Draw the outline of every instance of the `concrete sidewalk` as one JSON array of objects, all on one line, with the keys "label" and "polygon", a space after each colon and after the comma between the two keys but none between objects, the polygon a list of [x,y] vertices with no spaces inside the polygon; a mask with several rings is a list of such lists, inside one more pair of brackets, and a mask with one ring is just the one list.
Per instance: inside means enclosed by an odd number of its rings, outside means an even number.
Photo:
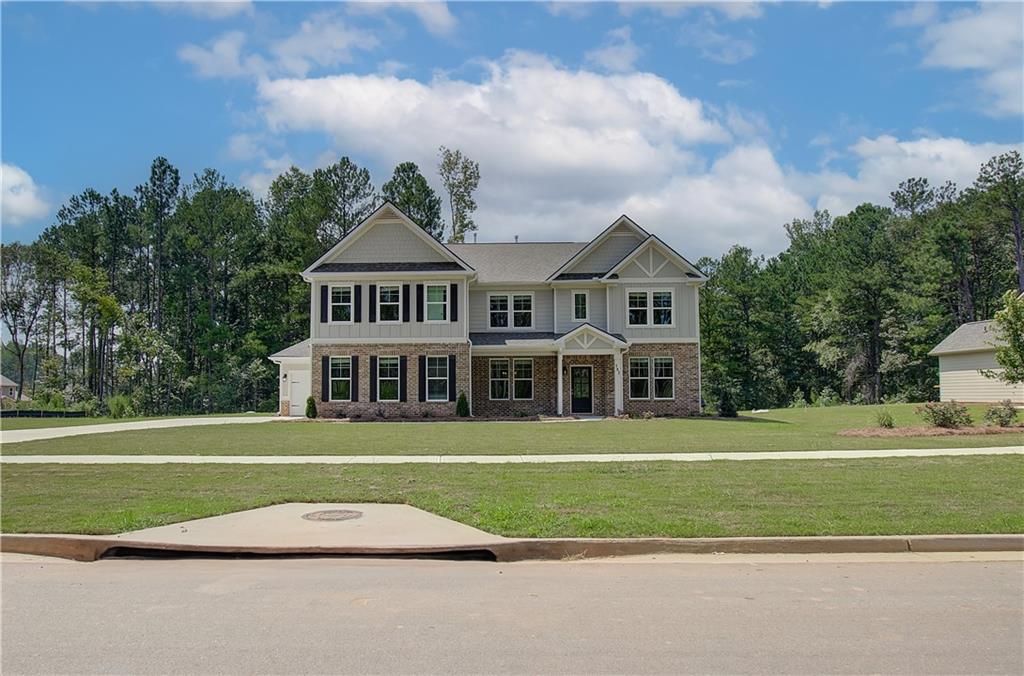
[{"label": "concrete sidewalk", "polygon": [[415,456],[397,455],[385,456],[307,455],[303,456],[237,455],[2,455],[0,462],[10,464],[223,464],[405,464],[411,463],[450,464],[470,463],[475,464],[552,463],[581,462],[592,463],[659,461],[696,462],[719,460],[806,460],[911,457],[925,457],[1024,454],[1024,445],[1012,446],[973,448],[807,451],[699,453],[656,453],[533,455],[427,455]]},{"label": "concrete sidewalk", "polygon": [[151,429],[228,424],[248,424],[291,420],[279,416],[254,415],[250,416],[196,417],[173,418],[113,423],[76,425],[57,427],[17,430],[0,430],[0,444],[13,443],[83,435]]}]

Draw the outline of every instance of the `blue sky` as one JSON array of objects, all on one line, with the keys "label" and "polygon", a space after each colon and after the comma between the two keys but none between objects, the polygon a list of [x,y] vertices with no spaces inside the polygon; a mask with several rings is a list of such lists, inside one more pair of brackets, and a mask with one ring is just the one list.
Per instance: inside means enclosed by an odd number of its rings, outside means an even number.
[{"label": "blue sky", "polygon": [[85,188],[130,190],[146,178],[152,158],[164,154],[187,176],[211,166],[262,196],[270,180],[293,163],[307,171],[347,155],[369,168],[378,187],[400,160],[415,160],[439,188],[434,167],[439,145],[459,148],[481,163],[479,239],[588,239],[624,211],[690,256],[717,255],[736,242],[771,255],[786,245],[782,224],[823,207],[840,214],[864,200],[883,201],[899,181],[913,175],[968,184],[985,158],[1022,144],[1023,10],[1021,4],[925,3],[511,3],[336,4],[332,3],[84,4],[2,3],[2,80],[3,240],[30,240],[51,222],[62,201]]}]

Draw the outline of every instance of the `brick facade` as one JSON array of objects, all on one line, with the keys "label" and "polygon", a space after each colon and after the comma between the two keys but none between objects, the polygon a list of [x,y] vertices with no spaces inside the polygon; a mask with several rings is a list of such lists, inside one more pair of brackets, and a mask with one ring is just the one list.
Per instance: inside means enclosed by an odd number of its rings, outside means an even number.
[{"label": "brick facade", "polygon": [[[641,416],[646,412],[650,412],[657,416],[679,416],[692,415],[700,413],[699,352],[697,343],[634,343],[623,356],[623,375],[624,411],[632,416]],[[629,357],[653,357],[655,356],[669,356],[674,358],[674,400],[629,399]]]},{"label": "brick facade", "polygon": [[614,415],[614,360],[611,355],[564,355],[563,360],[563,415],[571,415],[571,366],[591,366],[593,373],[592,385],[593,411],[589,415],[602,416],[609,416]]},{"label": "brick facade", "polygon": [[[392,344],[380,343],[375,344],[345,344],[341,345],[321,344],[312,345],[311,381],[312,395],[317,401],[318,416],[327,418],[348,417],[404,417],[415,418],[424,417],[425,412],[438,417],[455,415],[456,401],[446,402],[419,402],[419,355],[435,356],[456,355],[456,384],[455,399],[462,391],[470,398],[469,343],[414,343]],[[406,402],[370,402],[370,359],[371,356],[407,356]],[[359,401],[347,402],[322,401],[322,358],[324,356],[358,356],[358,389]]]},{"label": "brick facade", "polygon": [[[472,360],[473,374],[473,415],[480,417],[505,417],[547,415],[555,415],[557,408],[557,361],[555,356],[517,357],[533,360],[533,400],[517,400],[513,399],[497,400],[490,400],[490,357],[474,356]],[[513,355],[506,358],[511,359],[518,358]],[[509,365],[511,373],[512,361]]]}]

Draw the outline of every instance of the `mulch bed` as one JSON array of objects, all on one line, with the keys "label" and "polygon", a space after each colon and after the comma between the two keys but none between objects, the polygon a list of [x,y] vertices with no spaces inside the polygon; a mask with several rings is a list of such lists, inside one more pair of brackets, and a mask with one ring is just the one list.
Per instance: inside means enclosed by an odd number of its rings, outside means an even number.
[{"label": "mulch bed", "polygon": [[890,428],[866,428],[842,430],[838,432],[838,436],[880,438],[962,436],[975,435],[1024,434],[1024,425],[1014,425],[1009,427],[987,426],[964,427],[955,429],[923,426]]}]

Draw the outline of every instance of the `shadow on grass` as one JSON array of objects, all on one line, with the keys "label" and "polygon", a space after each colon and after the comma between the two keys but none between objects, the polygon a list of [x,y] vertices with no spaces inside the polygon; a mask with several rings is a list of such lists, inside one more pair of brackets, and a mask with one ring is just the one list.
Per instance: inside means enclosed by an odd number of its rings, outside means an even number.
[{"label": "shadow on grass", "polygon": [[705,416],[694,417],[693,420],[701,420],[723,422],[765,423],[771,423],[789,425],[794,423],[790,421],[759,417],[755,417],[747,415],[739,415],[736,417]]}]

